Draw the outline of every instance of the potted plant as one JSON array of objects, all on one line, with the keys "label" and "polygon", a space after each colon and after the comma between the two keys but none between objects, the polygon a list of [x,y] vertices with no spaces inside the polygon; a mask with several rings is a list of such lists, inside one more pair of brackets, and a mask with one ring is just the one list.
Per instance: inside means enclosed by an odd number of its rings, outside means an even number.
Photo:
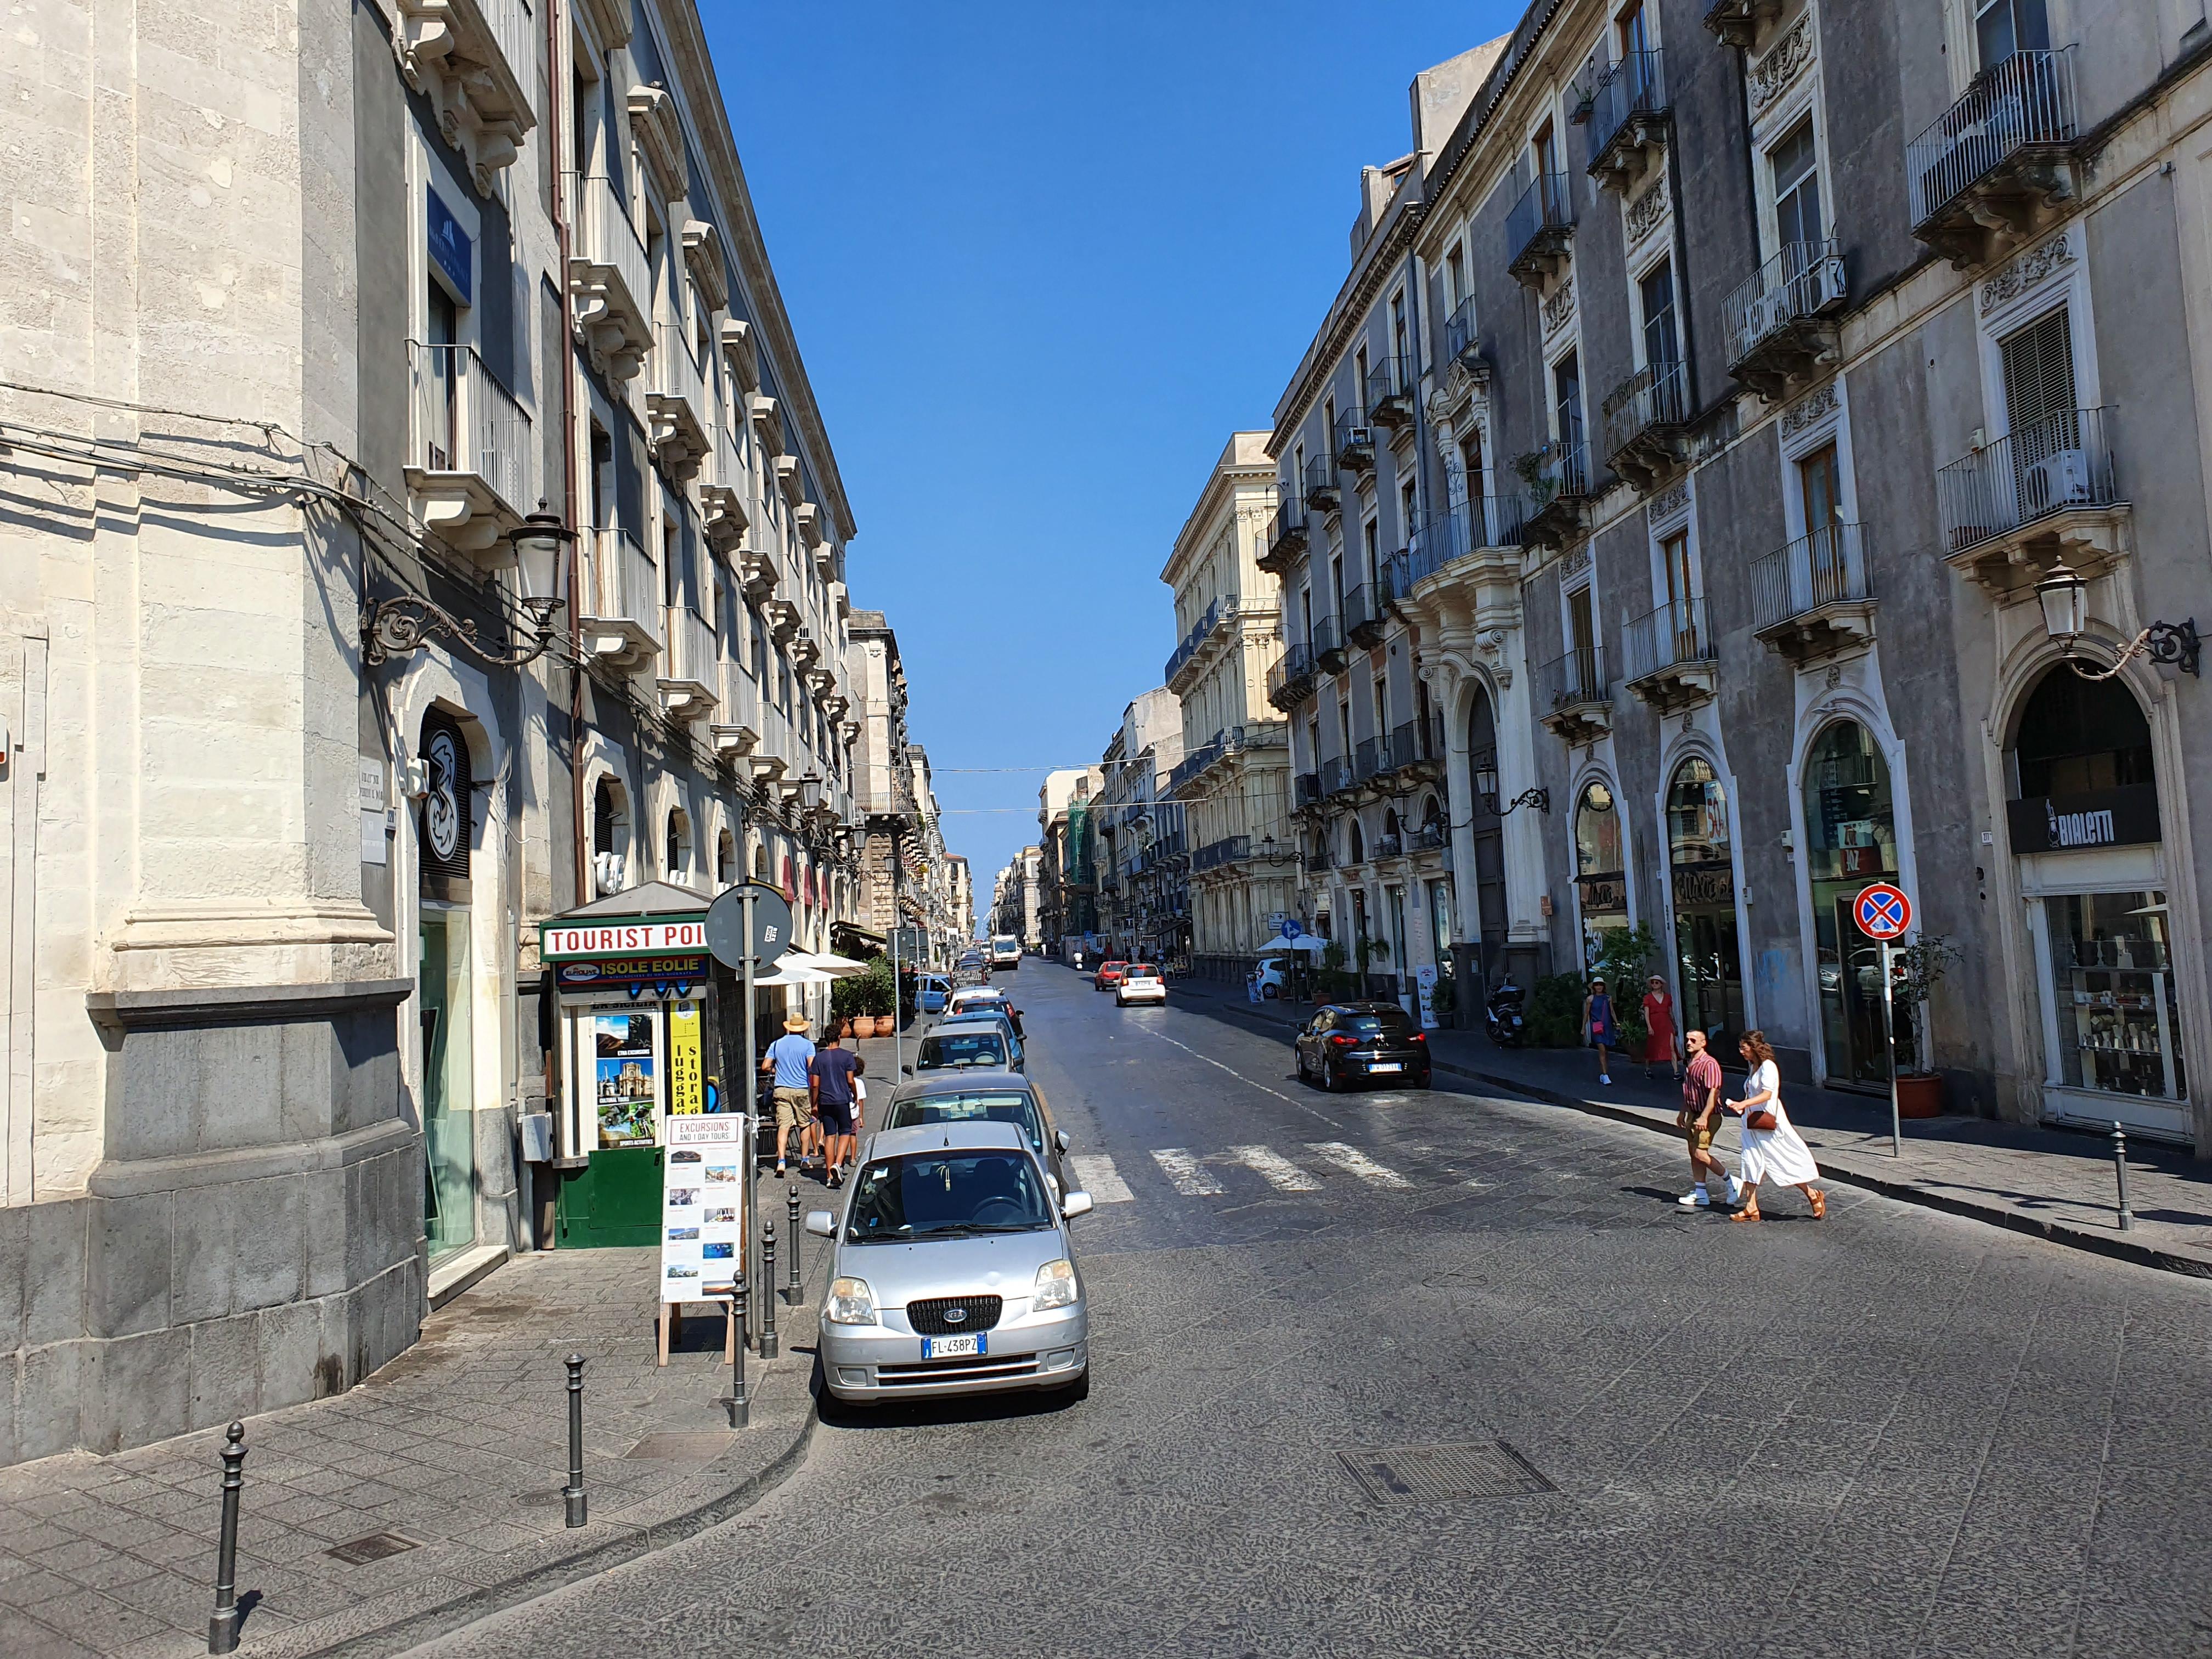
[{"label": "potted plant", "polygon": [[1539,450],[1524,453],[1516,457],[1512,464],[1513,469],[1529,490],[1533,504],[1539,508],[1550,502],[1559,491],[1559,477],[1547,468],[1547,457],[1545,452]]},{"label": "potted plant", "polygon": [[[1963,960],[1963,952],[1943,935],[1923,934],[1891,953],[1892,1008],[1899,1028],[1893,1034],[1899,1116],[1930,1119],[1942,1114],[1942,1080],[1933,1066],[1926,1009],[1934,989],[1953,965]],[[1909,1054],[1911,1064],[1899,1063]]]}]

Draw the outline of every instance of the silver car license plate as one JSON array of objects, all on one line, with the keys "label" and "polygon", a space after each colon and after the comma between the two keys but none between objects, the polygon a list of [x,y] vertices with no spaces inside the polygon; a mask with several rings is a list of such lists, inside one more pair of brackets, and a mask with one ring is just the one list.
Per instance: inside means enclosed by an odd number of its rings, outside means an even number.
[{"label": "silver car license plate", "polygon": [[1377,1061],[1370,1063],[1368,1069],[1372,1073],[1401,1073],[1404,1070],[1403,1062],[1391,1061]]},{"label": "silver car license plate", "polygon": [[927,1359],[960,1357],[982,1357],[987,1352],[986,1338],[982,1334],[924,1338],[922,1341],[922,1358]]}]

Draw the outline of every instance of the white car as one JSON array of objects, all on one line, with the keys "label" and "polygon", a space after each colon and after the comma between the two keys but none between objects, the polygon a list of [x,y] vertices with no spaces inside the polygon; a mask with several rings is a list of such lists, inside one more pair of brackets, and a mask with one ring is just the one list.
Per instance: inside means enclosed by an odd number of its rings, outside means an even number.
[{"label": "white car", "polygon": [[1167,1000],[1167,988],[1158,966],[1147,963],[1132,963],[1127,969],[1116,988],[1117,1006],[1127,1006],[1135,1003],[1164,1004]]}]

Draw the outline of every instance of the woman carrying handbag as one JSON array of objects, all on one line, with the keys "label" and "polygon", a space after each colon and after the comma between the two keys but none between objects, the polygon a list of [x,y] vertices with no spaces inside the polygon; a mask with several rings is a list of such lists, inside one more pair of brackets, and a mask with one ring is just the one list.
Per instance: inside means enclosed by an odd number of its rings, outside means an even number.
[{"label": "woman carrying handbag", "polygon": [[1759,1207],[1759,1188],[1766,1178],[1804,1191],[1816,1219],[1826,1218],[1825,1194],[1812,1184],[1820,1176],[1810,1150],[1795,1130],[1780,1100],[1778,1070],[1771,1048],[1759,1030],[1750,1031],[1740,1041],[1740,1050],[1750,1069],[1742,1100],[1723,1102],[1724,1110],[1744,1116],[1741,1159],[1741,1207],[1729,1218],[1735,1222],[1756,1222],[1763,1218]]}]

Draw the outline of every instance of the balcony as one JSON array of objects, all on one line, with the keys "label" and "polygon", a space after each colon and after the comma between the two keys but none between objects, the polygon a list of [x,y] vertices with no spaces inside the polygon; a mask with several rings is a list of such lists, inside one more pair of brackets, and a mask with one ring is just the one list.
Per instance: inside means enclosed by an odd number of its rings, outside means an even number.
[{"label": "balcony", "polygon": [[2074,152],[2078,133],[2071,49],[2053,52],[2019,52],[1983,72],[1940,118],[1907,146],[1906,171],[1914,236],[1963,269],[1983,263],[2035,234],[2075,191]]},{"label": "balcony", "polygon": [[619,669],[635,668],[659,653],[664,621],[659,572],[640,544],[623,529],[611,526],[584,529],[580,536],[580,626],[583,650],[596,660]]},{"label": "balcony", "polygon": [[1294,641],[1287,647],[1281,659],[1267,671],[1267,695],[1270,704],[1287,714],[1311,698],[1316,672],[1312,649],[1305,641]]},{"label": "balcony", "polygon": [[1571,243],[1575,218],[1571,179],[1565,173],[1540,175],[1528,185],[1509,213],[1507,221],[1508,272],[1525,286],[1540,291],[1544,284],[1565,268]]},{"label": "balcony", "polygon": [[1328,457],[1316,457],[1308,462],[1304,475],[1304,501],[1309,509],[1327,512],[1334,510],[1340,506],[1340,494],[1334,463]]},{"label": "balcony", "polygon": [[1347,635],[1354,643],[1370,648],[1381,643],[1385,621],[1381,592],[1376,585],[1363,583],[1352,588],[1344,597],[1343,616]]},{"label": "balcony", "polygon": [[1303,810],[1318,804],[1323,794],[1321,773],[1316,772],[1297,774],[1294,779],[1292,804],[1293,811]]},{"label": "balcony", "polygon": [[802,671],[820,661],[822,654],[821,646],[811,632],[803,623],[793,633],[788,646],[788,653],[794,666]]},{"label": "balcony", "polygon": [[802,618],[796,605],[786,599],[769,599],[758,607],[772,639],[787,644],[797,634],[802,625]]},{"label": "balcony", "polygon": [[1838,240],[1788,244],[1727,296],[1723,307],[1729,373],[1770,403],[1779,401],[1838,359],[1838,331],[1830,314],[1846,305],[1849,290]]},{"label": "balcony", "polygon": [[495,194],[495,175],[516,160],[521,138],[537,124],[524,80],[535,73],[537,38],[533,33],[531,11],[520,0],[398,0],[396,47],[408,84],[423,94],[435,112],[437,129],[466,159],[477,191],[486,197]]},{"label": "balcony", "polygon": [[745,406],[757,441],[769,457],[781,456],[784,448],[782,423],[777,399],[765,393],[756,392],[746,395]]},{"label": "balcony", "polygon": [[702,529],[712,549],[726,557],[737,550],[750,525],[750,484],[732,436],[725,426],[716,422],[712,428],[713,481],[702,485]]},{"label": "balcony", "polygon": [[1316,666],[1319,670],[1333,673],[1341,671],[1348,661],[1348,653],[1345,646],[1339,620],[1332,616],[1313,619],[1310,628],[1312,648]]},{"label": "balcony", "polygon": [[566,174],[568,197],[574,216],[568,265],[571,325],[595,368],[617,383],[637,376],[653,343],[650,309],[653,290],[646,248],[623,203],[605,176]]},{"label": "balcony", "polygon": [[1448,362],[1462,368],[1475,379],[1476,389],[1480,390],[1489,383],[1489,367],[1481,352],[1481,343],[1476,327],[1475,300],[1471,296],[1462,301],[1449,314],[1444,323],[1444,356]]},{"label": "balcony", "polygon": [[482,557],[488,568],[512,562],[512,550],[500,539],[516,527],[534,502],[535,453],[530,418],[470,346],[423,344],[410,342],[408,348],[410,398],[410,461],[404,471],[412,510],[433,532],[455,550]]},{"label": "balcony", "polygon": [[1553,442],[1522,458],[1518,466],[1531,485],[1531,498],[1522,526],[1523,544],[1556,548],[1577,537],[1585,527],[1591,492],[1586,447],[1578,440],[1570,442]]},{"label": "balcony", "polygon": [[737,572],[739,582],[745,597],[757,604],[775,592],[780,580],[773,556],[759,549],[748,548],[741,550],[738,556]]},{"label": "balcony", "polygon": [[2117,562],[2124,550],[2124,524],[2131,509],[2117,489],[2105,408],[2068,410],[2003,437],[1939,471],[1936,477],[1940,521],[1948,563],[2001,598],[2034,583],[2052,565],[2063,562],[2085,578],[2100,574]]},{"label": "balcony", "polygon": [[657,686],[664,714],[688,724],[707,718],[716,708],[720,677],[720,654],[714,629],[702,617],[686,605],[665,607],[666,649],[662,657]]},{"label": "balcony", "polygon": [[1364,391],[1370,419],[1375,425],[1394,431],[1410,426],[1413,419],[1414,386],[1410,364],[1403,358],[1390,356],[1370,370]]},{"label": "balcony", "polygon": [[1749,52],[1755,49],[1760,27],[1778,18],[1784,9],[1784,0],[1716,0],[1704,19],[1705,25],[1723,45]]},{"label": "balcony", "polygon": [[1324,873],[1335,867],[1334,857],[1326,846],[1305,852],[1301,860],[1303,868],[1309,874]]},{"label": "balcony", "polygon": [[1386,751],[1382,739],[1373,737],[1356,740],[1352,758],[1352,775],[1353,783],[1364,783],[1378,776],[1386,770],[1385,763]]},{"label": "balcony", "polygon": [[1286,499],[1279,503],[1270,519],[1266,540],[1255,560],[1259,568],[1278,577],[1286,574],[1296,560],[1306,552],[1309,544],[1306,509],[1301,501]]},{"label": "balcony", "polygon": [[1412,774],[1411,781],[1442,775],[1445,751],[1441,719],[1433,715],[1425,722],[1418,720],[1402,722],[1393,727],[1388,738],[1384,769],[1394,773]]},{"label": "balcony", "polygon": [[1319,777],[1322,795],[1324,799],[1340,794],[1352,788],[1356,781],[1352,759],[1343,756],[1332,756],[1322,760]]},{"label": "balcony", "polygon": [[736,761],[752,753],[762,740],[757,690],[741,662],[726,657],[720,664],[722,693],[718,701],[719,720],[709,726],[709,733],[719,758]]},{"label": "balcony", "polygon": [[1688,392],[1686,366],[1678,362],[1663,362],[1644,368],[1619,385],[1603,401],[1607,465],[1640,494],[1647,494],[1680,466],[1687,453]]},{"label": "balcony", "polygon": [[1194,660],[1200,647],[1211,634],[1221,614],[1221,602],[1218,599],[1212,602],[1167,659],[1164,668],[1163,681],[1171,690],[1179,690],[1178,679]]},{"label": "balcony", "polygon": [[1339,416],[1332,439],[1337,469],[1358,476],[1370,475],[1375,468],[1376,432],[1365,410],[1353,409]]},{"label": "balcony", "polygon": [[771,463],[772,476],[787,507],[795,510],[803,499],[805,485],[799,458],[792,453],[774,455]]},{"label": "balcony", "polygon": [[1671,124],[1662,50],[1630,52],[1601,73],[1593,89],[1589,134],[1589,160],[1587,171],[1602,187],[1626,194],[1662,160]]},{"label": "balcony", "polygon": [[704,373],[688,332],[680,324],[665,323],[658,325],[650,386],[646,399],[651,445],[663,472],[681,484],[695,477],[710,448]]},{"label": "balcony", "polygon": [[1194,874],[1249,860],[1251,855],[1249,836],[1240,835],[1223,838],[1200,847],[1191,854],[1190,867]]},{"label": "balcony", "polygon": [[1540,720],[1569,745],[1593,741],[1610,731],[1610,699],[1602,647],[1586,644],[1538,667],[1533,678],[1534,703]]},{"label": "balcony", "polygon": [[1861,650],[1872,641],[1875,602],[1869,584],[1864,540],[1861,526],[1844,522],[1820,530],[1754,562],[1751,569],[1756,635],[1768,647],[1799,667]]},{"label": "balcony", "polygon": [[1717,647],[1706,620],[1705,602],[1700,597],[1672,600],[1624,626],[1623,641],[1629,691],[1662,715],[1701,702],[1714,695]]}]

